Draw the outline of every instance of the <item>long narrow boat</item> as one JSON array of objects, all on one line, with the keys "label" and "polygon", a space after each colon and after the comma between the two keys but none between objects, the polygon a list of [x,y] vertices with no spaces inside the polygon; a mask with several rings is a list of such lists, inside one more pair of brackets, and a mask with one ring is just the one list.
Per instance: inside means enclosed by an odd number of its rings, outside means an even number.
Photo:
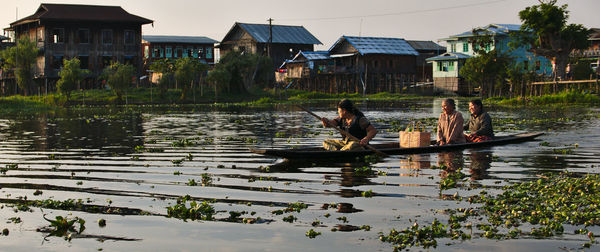
[{"label": "long narrow boat", "polygon": [[[438,146],[434,145],[423,147],[400,148],[398,142],[377,144],[371,144],[374,148],[389,155],[428,153],[432,153],[482,147],[509,144],[530,141],[544,133],[524,133],[515,135],[497,136],[492,140],[472,143],[454,144]],[[283,158],[290,160],[298,160],[303,159],[307,160],[322,159],[350,159],[375,154],[372,150],[343,151],[327,151],[320,147],[314,147],[312,148],[288,149],[249,149],[254,153]],[[436,142],[432,141],[432,145]]]}]

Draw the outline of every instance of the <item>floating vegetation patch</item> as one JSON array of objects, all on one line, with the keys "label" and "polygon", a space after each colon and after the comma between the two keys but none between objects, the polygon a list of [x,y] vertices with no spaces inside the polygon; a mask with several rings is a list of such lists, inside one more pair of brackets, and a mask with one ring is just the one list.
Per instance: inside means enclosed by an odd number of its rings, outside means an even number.
[{"label": "floating vegetation patch", "polygon": [[288,207],[287,207],[283,209],[272,211],[273,214],[280,215],[284,213],[297,212],[301,212],[301,210],[309,208],[308,207],[308,205],[304,203],[300,202],[295,202],[297,203],[288,203]]},{"label": "floating vegetation patch", "polygon": [[[63,239],[70,241],[72,237],[72,234],[81,234],[85,229],[85,220],[78,217],[70,218],[65,217],[61,216],[56,216],[54,220],[49,219],[45,217],[46,215],[44,214],[43,218],[50,223],[50,231],[49,236],[65,237]],[[38,229],[39,232],[41,232],[45,229]]]},{"label": "floating vegetation patch", "polygon": [[445,169],[446,174],[445,177],[440,180],[440,189],[441,191],[446,190],[457,187],[459,182],[463,181],[466,176],[463,172],[462,174],[462,168],[460,168],[456,170]]},{"label": "floating vegetation patch", "polygon": [[[167,217],[181,219],[187,222],[187,219],[194,220],[214,220],[215,209],[207,201],[203,201],[199,203],[195,201],[190,201],[191,197],[188,195],[177,198],[177,204],[172,206],[167,207]],[[188,200],[189,202],[189,208],[188,205]]]},{"label": "floating vegetation patch", "polygon": [[312,239],[322,234],[320,233],[322,232],[318,232],[312,229],[308,230],[310,231],[307,231],[305,235],[308,237]]},{"label": "floating vegetation patch", "polygon": [[[577,177],[570,173],[560,174],[548,175],[535,181],[519,183],[503,187],[503,191],[495,196],[490,195],[485,191],[467,198],[466,201],[473,204],[481,204],[481,207],[464,209],[450,209],[443,211],[449,215],[448,224],[443,224],[436,219],[431,225],[421,227],[416,223],[411,227],[400,230],[393,229],[386,235],[380,234],[380,241],[393,243],[395,251],[414,246],[426,248],[437,246],[436,238],[449,238],[455,240],[471,239],[473,225],[480,231],[472,234],[483,238],[503,240],[527,236],[539,238],[546,238],[563,234],[565,229],[563,225],[570,225],[581,228],[575,230],[574,234],[586,235],[589,241],[581,245],[588,248],[594,243],[594,234],[586,228],[600,225],[600,215],[598,211],[598,202],[600,202],[600,175],[596,174]],[[524,224],[530,226],[529,231],[517,228]]]}]

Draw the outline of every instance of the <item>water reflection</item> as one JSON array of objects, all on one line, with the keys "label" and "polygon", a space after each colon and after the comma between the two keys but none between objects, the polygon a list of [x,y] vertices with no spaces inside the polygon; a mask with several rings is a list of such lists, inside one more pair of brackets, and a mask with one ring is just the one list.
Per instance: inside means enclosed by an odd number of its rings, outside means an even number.
[{"label": "water reflection", "polygon": [[490,169],[493,158],[492,151],[484,150],[481,151],[477,150],[470,150],[469,157],[471,162],[469,167],[471,175],[471,180],[480,180],[489,178],[488,170]]},{"label": "water reflection", "polygon": [[458,151],[454,152],[444,152],[438,153],[438,166],[446,166],[445,170],[453,172],[456,171],[461,168],[464,167],[464,160],[462,151]]}]

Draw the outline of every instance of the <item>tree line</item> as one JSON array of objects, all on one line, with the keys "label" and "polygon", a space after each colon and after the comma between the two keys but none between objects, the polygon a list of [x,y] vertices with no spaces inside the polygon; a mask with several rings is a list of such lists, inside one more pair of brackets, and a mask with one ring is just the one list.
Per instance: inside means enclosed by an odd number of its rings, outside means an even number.
[{"label": "tree line", "polygon": [[[223,56],[220,61],[208,72],[210,66],[195,58],[163,59],[154,61],[148,68],[160,77],[156,84],[159,90],[159,95],[164,96],[169,88],[175,87],[181,93],[180,100],[185,101],[191,93],[199,88],[201,97],[205,93],[205,89],[212,85],[215,96],[219,93],[246,93],[254,87],[267,87],[269,82],[273,80],[274,74],[270,58],[261,55],[249,54],[238,51],[232,51]],[[25,96],[32,94],[35,89],[34,71],[39,51],[34,42],[30,40],[26,35],[18,39],[16,45],[0,51],[0,64],[5,73],[12,73],[18,87]],[[136,74],[136,68],[129,64],[124,64],[117,62],[112,62],[96,79],[108,85],[117,97],[117,102],[121,102],[124,94],[135,82]],[[63,59],[62,65],[58,73],[59,78],[56,82],[56,92],[65,96],[67,103],[72,93],[84,79],[93,78],[92,73],[86,69],[82,69],[80,60],[76,57],[71,59]]]}]

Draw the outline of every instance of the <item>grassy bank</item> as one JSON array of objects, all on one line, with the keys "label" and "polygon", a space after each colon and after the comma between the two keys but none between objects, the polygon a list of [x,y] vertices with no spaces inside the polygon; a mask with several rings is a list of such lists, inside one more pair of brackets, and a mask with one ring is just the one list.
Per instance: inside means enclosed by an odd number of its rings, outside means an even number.
[{"label": "grassy bank", "polygon": [[502,106],[512,106],[516,107],[525,106],[551,106],[574,105],[600,105],[600,96],[593,94],[585,93],[578,91],[566,91],[556,94],[537,96],[531,96],[512,98],[508,99],[501,97],[495,97],[486,99],[484,103]]},{"label": "grassy bank", "polygon": [[[366,100],[373,101],[393,101],[416,99],[431,99],[436,97],[427,97],[385,92],[363,96],[357,93],[345,93],[333,94],[295,90],[254,89],[244,94],[221,94],[215,95],[212,90],[199,91],[189,94],[185,99],[181,99],[181,92],[177,89],[171,89],[161,96],[157,89],[141,88],[134,88],[127,91],[120,102],[111,90],[96,90],[74,91],[68,101],[65,96],[53,93],[46,96],[29,96],[25,97],[20,95],[5,97],[0,97],[0,110],[7,112],[18,112],[43,111],[65,107],[70,107],[104,105],[164,105],[209,104],[223,106],[269,106],[280,104],[310,103],[328,101],[336,101],[345,98],[358,102]],[[539,97],[521,97],[508,99],[501,97],[488,98],[483,102],[490,105],[518,107],[529,106],[553,106],[576,105],[600,105],[600,96],[571,91],[553,95],[547,95]]]}]

